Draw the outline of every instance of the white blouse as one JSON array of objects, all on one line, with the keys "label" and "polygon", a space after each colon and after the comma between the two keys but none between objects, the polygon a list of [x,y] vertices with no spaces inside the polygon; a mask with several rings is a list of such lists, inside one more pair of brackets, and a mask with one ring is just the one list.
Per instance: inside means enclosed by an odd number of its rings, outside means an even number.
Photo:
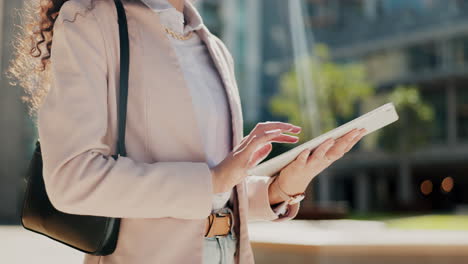
[{"label": "white blouse", "polygon": [[[208,166],[213,167],[220,163],[229,153],[232,148],[231,121],[229,106],[221,79],[207,48],[197,34],[192,34],[192,38],[185,40],[179,40],[172,37],[169,37],[180,64],[187,86],[190,90],[202,138]],[[185,5],[183,14],[177,10],[166,0],[141,0],[148,6],[159,15],[161,23],[165,26],[178,34],[185,35],[191,31],[196,30],[203,26],[201,17],[192,12],[190,5]],[[232,194],[232,190],[222,193],[213,194],[213,203],[212,212],[225,207]]]}]

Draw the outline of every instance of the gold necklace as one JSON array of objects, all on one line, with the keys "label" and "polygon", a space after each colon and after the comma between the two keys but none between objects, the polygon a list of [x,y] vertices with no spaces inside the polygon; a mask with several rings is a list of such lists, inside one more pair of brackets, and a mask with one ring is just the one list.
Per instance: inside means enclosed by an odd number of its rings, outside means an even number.
[{"label": "gold necklace", "polygon": [[193,31],[188,32],[187,35],[182,35],[175,32],[167,27],[165,27],[165,31],[174,38],[175,38],[179,40],[186,40],[191,38],[193,33]]}]

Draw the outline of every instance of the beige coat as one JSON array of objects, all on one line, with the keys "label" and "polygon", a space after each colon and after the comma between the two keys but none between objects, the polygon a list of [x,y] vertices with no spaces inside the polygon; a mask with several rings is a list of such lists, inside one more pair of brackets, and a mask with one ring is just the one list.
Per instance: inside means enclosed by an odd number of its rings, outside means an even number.
[{"label": "beige coat", "polygon": [[[130,72],[126,137],[127,157],[119,157],[116,161],[108,156],[116,151],[117,129],[117,105],[119,70],[119,40],[116,11],[113,0],[70,0],[63,5],[55,25],[51,58],[52,87],[38,113],[38,129],[43,153],[46,188],[52,202],[59,210],[70,213],[96,215],[122,218],[117,248],[113,254],[103,257],[85,255],[85,264],[117,264],[202,263],[205,219],[211,213],[212,199],[212,186],[210,170],[206,163],[190,95],[175,54],[156,14],[139,1],[124,2],[128,20],[130,43]],[[296,216],[300,204],[290,206],[289,215],[278,218],[269,205],[268,186],[273,178],[258,176],[250,176],[235,186],[233,202],[237,233],[239,240],[236,263],[254,263],[247,227],[248,220],[286,221]],[[239,93],[235,80],[233,59],[223,43],[204,27],[198,31],[207,46],[221,76],[229,102],[232,119],[233,146],[237,146],[243,137],[243,123]]]}]

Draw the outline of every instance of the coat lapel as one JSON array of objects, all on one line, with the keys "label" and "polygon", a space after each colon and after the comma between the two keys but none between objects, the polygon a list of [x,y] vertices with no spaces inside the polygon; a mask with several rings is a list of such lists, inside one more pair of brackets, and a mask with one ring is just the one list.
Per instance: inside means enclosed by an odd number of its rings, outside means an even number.
[{"label": "coat lapel", "polygon": [[[158,67],[158,71],[154,73],[154,80],[158,80],[158,84],[172,89],[159,89],[153,92],[154,97],[150,100],[156,104],[164,104],[169,111],[174,104],[181,108],[173,113],[164,122],[174,127],[180,127],[181,121],[186,128],[196,130],[186,133],[194,133],[194,135],[187,135],[183,138],[191,145],[195,144],[191,148],[197,149],[197,160],[206,159],[202,144],[201,136],[196,120],[195,111],[189,88],[186,83],[174,50],[160,22],[157,14],[152,11],[142,3],[155,20],[142,19],[137,22],[141,26],[150,22],[150,26],[144,25],[148,30],[142,38],[146,38],[145,43],[151,43],[151,51],[146,54],[141,54],[142,57],[154,56],[146,59],[147,65],[155,65],[159,62],[166,62],[165,67]],[[207,48],[221,79],[229,106],[231,121],[232,141],[232,148],[239,144],[243,136],[243,126],[241,104],[234,75],[225,53],[227,52],[203,24],[197,32]],[[235,232],[241,236],[238,242],[239,252],[236,256],[236,263],[252,263],[253,255],[249,240],[247,226],[248,204],[246,189],[246,182],[245,180],[235,186],[231,201],[235,217]],[[183,160],[182,153],[177,153],[178,157]],[[192,142],[194,138],[198,138],[197,142]],[[164,52],[154,52],[155,50]],[[193,157],[193,153],[188,154]],[[161,141],[156,143],[163,144]],[[149,50],[150,46],[145,48]],[[141,50],[145,50],[144,46]]]},{"label": "coat lapel", "polygon": [[[211,34],[205,26],[199,32],[202,39],[205,43],[212,57],[218,71],[222,79],[223,83],[228,99],[231,112],[232,128],[232,132],[233,136],[232,141],[234,147],[239,144],[243,136],[243,126],[241,106],[239,96],[234,93],[237,88],[235,81],[234,76],[230,74],[230,69],[228,64],[221,52],[220,48],[211,35]],[[240,254],[236,254],[236,263],[247,263],[253,260],[253,254],[248,235],[247,218],[248,203],[246,191],[246,182],[245,180],[235,186],[234,194],[231,200],[233,204],[233,211],[236,217],[234,222],[238,223],[235,227],[235,232],[240,235],[237,246],[239,249]]]},{"label": "coat lapel", "polygon": [[[150,102],[148,108],[155,108],[166,109],[167,112],[158,116],[153,116],[152,124],[153,130],[150,130],[150,135],[160,133],[168,133],[172,134],[159,138],[170,137],[179,141],[180,144],[185,146],[184,149],[167,148],[174,152],[166,156],[172,159],[187,159],[189,156],[192,161],[206,161],[206,154],[203,146],[203,142],[192,98],[191,92],[188,87],[175,51],[162,25],[159,20],[159,16],[143,3],[137,2],[138,9],[143,8],[151,19],[145,16],[132,18],[138,20],[131,30],[136,32],[145,28],[145,34],[139,34],[142,39],[143,47],[133,46],[135,53],[140,53],[145,65],[150,68],[158,69],[145,75],[145,80],[154,83],[155,87],[148,92]],[[170,142],[154,142],[161,145],[170,144]],[[165,131],[161,130],[158,126],[165,125]],[[147,72],[148,68],[139,70]],[[140,64],[133,67],[142,67]],[[182,124],[185,129],[180,129]],[[166,63],[160,66],[160,62]],[[150,113],[155,111],[149,110]]]},{"label": "coat lapel", "polygon": [[219,74],[221,78],[223,86],[227,99],[229,105],[231,121],[232,138],[231,143],[232,144],[231,149],[237,145],[237,140],[239,132],[238,131],[238,122],[237,124],[238,117],[238,113],[235,102],[232,92],[232,88],[231,81],[228,75],[227,71],[228,67],[222,59],[220,52],[213,40],[209,35],[210,33],[204,29],[199,30],[201,38],[204,42],[209,52]]}]

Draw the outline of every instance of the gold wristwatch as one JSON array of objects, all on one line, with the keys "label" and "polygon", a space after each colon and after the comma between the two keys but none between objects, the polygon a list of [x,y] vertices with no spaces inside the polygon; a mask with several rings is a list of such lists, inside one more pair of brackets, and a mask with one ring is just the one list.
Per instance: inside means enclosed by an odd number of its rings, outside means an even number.
[{"label": "gold wristwatch", "polygon": [[272,183],[272,188],[274,188],[273,190],[278,193],[282,200],[286,201],[287,204],[295,204],[299,202],[305,198],[305,194],[304,192],[293,195],[289,195],[283,191],[280,187],[278,183],[277,178],[275,178],[275,179]]}]

